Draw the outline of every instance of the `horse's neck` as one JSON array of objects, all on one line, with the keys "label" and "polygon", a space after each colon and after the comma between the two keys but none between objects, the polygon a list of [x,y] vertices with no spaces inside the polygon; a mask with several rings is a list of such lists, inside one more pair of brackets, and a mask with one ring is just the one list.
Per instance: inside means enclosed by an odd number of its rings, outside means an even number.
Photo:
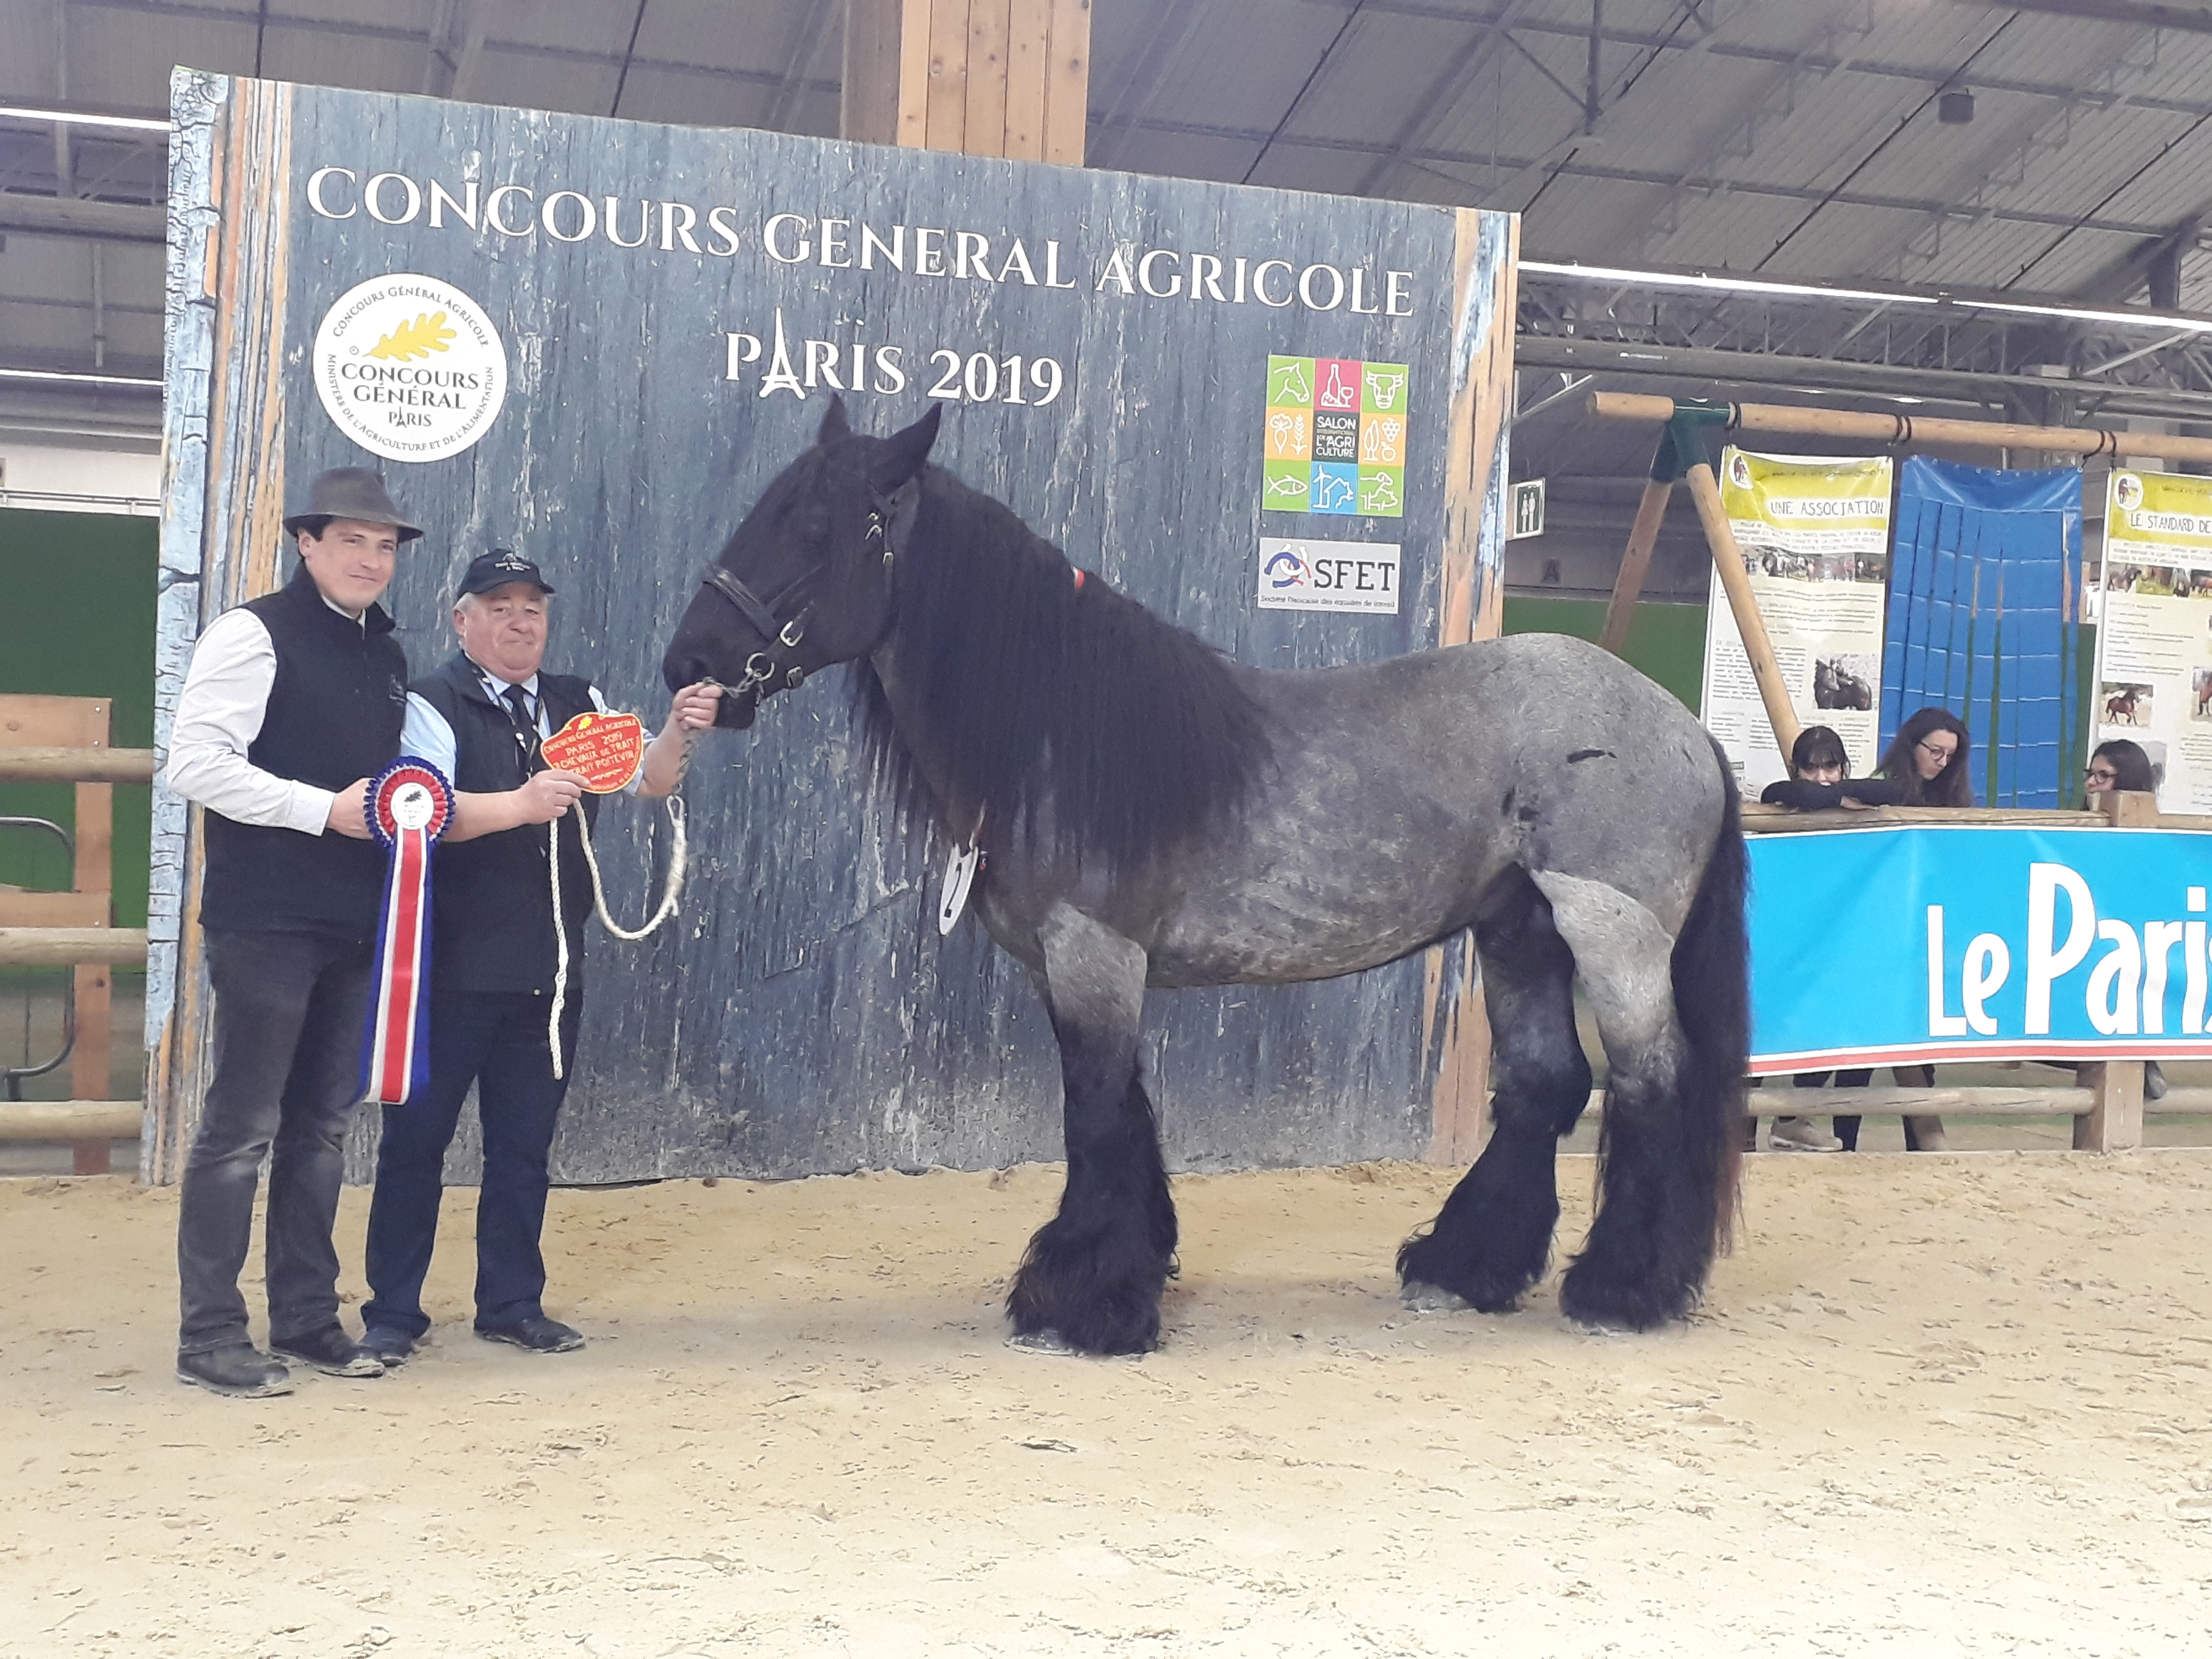
[{"label": "horse's neck", "polygon": [[943,821],[956,836],[970,840],[980,826],[981,803],[963,799],[953,781],[949,745],[939,732],[939,723],[914,691],[911,678],[901,673],[901,641],[896,627],[869,658],[882,687],[899,738],[930,793]]}]

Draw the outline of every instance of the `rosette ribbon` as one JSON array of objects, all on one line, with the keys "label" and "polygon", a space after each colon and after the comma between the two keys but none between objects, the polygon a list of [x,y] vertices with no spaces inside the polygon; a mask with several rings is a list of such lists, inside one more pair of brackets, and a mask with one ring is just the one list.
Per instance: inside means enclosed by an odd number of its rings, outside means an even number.
[{"label": "rosette ribbon", "polygon": [[366,800],[368,824],[390,856],[379,929],[371,1002],[364,1042],[362,1097],[385,1105],[403,1105],[428,1077],[432,848],[453,818],[455,803],[451,784],[433,764],[404,755],[372,781]]}]

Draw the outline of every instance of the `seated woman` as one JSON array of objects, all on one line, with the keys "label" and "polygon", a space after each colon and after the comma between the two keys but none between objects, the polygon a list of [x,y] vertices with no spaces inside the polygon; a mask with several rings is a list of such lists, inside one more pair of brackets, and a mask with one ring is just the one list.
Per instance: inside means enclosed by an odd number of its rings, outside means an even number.
[{"label": "seated woman", "polygon": [[[1799,804],[1788,797],[1794,785],[1830,790],[1839,785],[1848,774],[1848,754],[1838,734],[1826,726],[1813,726],[1801,731],[1791,750],[1789,779],[1769,785],[1760,796],[1763,804],[1792,805]],[[1769,1141],[1770,1150],[1829,1152],[1844,1151],[1843,1140],[1820,1130],[1809,1115],[1778,1115],[1773,1121]],[[1826,1087],[1832,1073],[1818,1072],[1796,1074],[1792,1083],[1800,1089]],[[1863,1087],[1870,1079],[1870,1071],[1847,1071],[1837,1077],[1838,1087]],[[1855,798],[1838,803],[1855,806],[1863,804]]]},{"label": "seated woman", "polygon": [[[1761,799],[1803,810],[1851,805],[1971,807],[1976,805],[1970,776],[1971,735],[1963,722],[1943,708],[1927,706],[1902,723],[1875,778],[1824,783],[1794,779],[1771,786]],[[1903,1118],[1906,1147],[1911,1151],[1946,1151],[1947,1142],[1940,1115],[1911,1114]],[[1899,1085],[1933,1087],[1933,1066],[1893,1067],[1893,1077]],[[1856,1151],[1861,1117],[1839,1114],[1832,1120],[1843,1148]],[[1845,1073],[1838,1086],[1860,1086],[1870,1074]]]},{"label": "seated woman", "polygon": [[[2129,739],[2113,739],[2095,747],[2084,774],[2084,805],[2093,809],[2101,805],[2099,797],[2114,792],[2141,792],[2155,793],[2160,781],[2156,767],[2139,744]],[[2168,1085],[2159,1061],[2145,1061],[2144,1091],[2146,1097],[2155,1100],[2163,1097]]]},{"label": "seated woman", "polygon": [[2084,806],[2094,808],[2100,805],[2096,797],[2116,791],[2155,793],[2159,784],[2155,769],[2147,752],[2136,741],[2117,738],[2099,744],[2093,752],[2084,775]]}]

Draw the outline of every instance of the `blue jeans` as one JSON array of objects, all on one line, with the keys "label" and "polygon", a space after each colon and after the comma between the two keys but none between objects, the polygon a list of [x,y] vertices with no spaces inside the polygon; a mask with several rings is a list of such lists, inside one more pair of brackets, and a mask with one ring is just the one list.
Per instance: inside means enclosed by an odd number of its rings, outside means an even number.
[{"label": "blue jeans", "polygon": [[[374,1295],[363,1311],[364,1323],[421,1336],[432,1323],[420,1306],[421,1290],[433,1255],[443,1184],[443,1163],[471,1086],[477,1087],[484,1151],[477,1224],[476,1328],[507,1327],[541,1315],[545,1273],[539,1243],[549,1185],[549,1154],[567,1081],[553,1078],[548,1036],[549,996],[527,993],[434,992],[431,1000],[428,1077],[422,1096],[403,1106],[386,1107],[367,1239],[367,1273]],[[564,1069],[573,1073],[580,994],[573,982],[563,1015]]]},{"label": "blue jeans", "polygon": [[271,1337],[279,1341],[311,1335],[337,1322],[337,1256],[331,1237],[343,1168],[343,1139],[352,1109],[361,1097],[362,1057],[372,971],[371,945],[313,935],[210,929],[206,935],[206,958],[214,995],[213,1072],[182,1179],[178,1237],[181,1355],[202,1353],[248,1340],[247,1311],[237,1282],[250,1246],[259,1169],[265,1155],[270,1169],[265,1228],[266,1283]]}]

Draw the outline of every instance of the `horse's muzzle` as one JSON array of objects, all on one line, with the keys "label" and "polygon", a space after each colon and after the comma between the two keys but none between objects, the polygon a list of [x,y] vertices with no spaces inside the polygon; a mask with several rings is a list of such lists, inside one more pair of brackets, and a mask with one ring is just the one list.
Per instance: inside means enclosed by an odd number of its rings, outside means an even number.
[{"label": "horse's muzzle", "polygon": [[741,731],[749,729],[754,722],[757,711],[759,692],[755,687],[739,694],[726,690],[718,701],[714,725],[719,728]]}]

